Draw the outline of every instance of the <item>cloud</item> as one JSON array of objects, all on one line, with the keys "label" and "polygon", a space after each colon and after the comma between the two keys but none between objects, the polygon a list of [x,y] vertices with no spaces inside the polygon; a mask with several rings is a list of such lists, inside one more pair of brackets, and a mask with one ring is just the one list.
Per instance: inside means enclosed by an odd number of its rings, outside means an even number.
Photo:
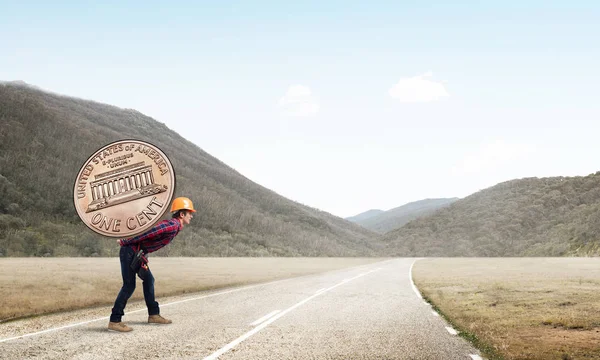
[{"label": "cloud", "polygon": [[522,160],[536,151],[535,146],[526,144],[508,143],[500,139],[483,145],[477,152],[467,156],[460,161],[451,171],[455,174],[472,174],[490,171],[502,167],[517,165],[518,160]]},{"label": "cloud", "polygon": [[319,105],[317,101],[314,97],[309,87],[301,85],[291,85],[288,89],[285,95],[279,100],[279,107],[285,115],[303,117],[315,115],[319,110]]},{"label": "cloud", "polygon": [[398,83],[393,86],[388,92],[391,97],[397,99],[401,102],[429,102],[436,101],[444,97],[450,96],[441,82],[437,82],[427,79],[433,76],[432,72],[430,71],[424,74],[409,78],[401,78]]}]

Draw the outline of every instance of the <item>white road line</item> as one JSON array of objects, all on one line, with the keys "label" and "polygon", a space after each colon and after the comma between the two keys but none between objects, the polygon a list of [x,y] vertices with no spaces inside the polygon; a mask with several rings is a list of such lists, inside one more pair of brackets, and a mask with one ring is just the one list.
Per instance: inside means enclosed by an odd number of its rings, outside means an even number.
[{"label": "white road line", "polygon": [[409,274],[410,279],[412,288],[419,298],[424,299],[415,285],[413,279],[412,272],[414,264],[420,259],[415,259],[415,260],[411,265],[410,269]]},{"label": "white road line", "polygon": [[[83,325],[93,322],[102,320],[106,320],[110,318],[108,317],[104,317],[97,319],[83,322],[67,325],[61,327],[49,329],[33,333],[27,334],[22,335],[10,338],[0,339],[0,343],[17,339],[22,338],[38,335],[45,333],[59,330],[72,327]],[[136,312],[141,310],[137,310],[134,312]]]},{"label": "white road line", "polygon": [[432,310],[432,314],[435,316],[439,317],[439,314],[437,312],[433,311]]},{"label": "white road line", "polygon": [[[253,285],[234,289],[215,293],[192,298],[173,302],[165,304],[160,304],[161,308],[164,307],[182,303],[222,295],[257,287],[259,286],[268,285],[279,282],[290,280],[291,279],[284,279],[266,283]],[[83,325],[98,321],[107,320],[111,317],[103,317],[92,320],[71,324],[55,328],[48,329],[41,331],[33,333],[26,334],[10,338],[0,339],[0,343],[18,339],[42,334],[50,332]],[[136,312],[147,311],[146,307],[138,310],[128,311],[127,314],[138,313]]]},{"label": "white road line", "polygon": [[457,335],[459,333],[456,330],[451,327],[445,327],[445,328],[449,333],[453,335]]},{"label": "white road line", "polygon": [[210,355],[204,358],[204,360],[213,360],[232,349],[239,344],[260,331],[281,317],[307,302],[350,281],[354,280],[379,270],[378,268],[365,273],[360,274],[352,278],[346,279],[335,285],[325,289],[324,291],[317,293],[299,302],[287,309],[279,313],[256,327],[252,330],[244,334]]},{"label": "white road line", "polygon": [[[160,305],[162,307],[169,306],[216,296],[223,295],[235,292],[249,289],[261,286],[270,285],[277,283],[299,278],[298,276],[294,278],[290,278],[272,281],[271,282],[256,284],[225,291],[182,300]],[[4,339],[0,339],[0,343],[27,337],[35,336],[41,334],[64,329],[78,326],[109,319],[111,317],[103,317],[92,320],[71,324],[55,328],[48,329],[33,333],[26,334]],[[354,267],[332,270],[331,272],[351,270],[371,265],[373,264],[366,265],[361,265]],[[148,310],[145,308],[126,312],[129,314]],[[318,274],[308,274],[307,276],[314,276]],[[387,259],[384,263],[392,261]],[[329,273],[329,271],[322,273],[324,274]]]},{"label": "white road line", "polygon": [[322,288],[316,291],[317,294],[321,292],[326,290],[326,288]]},{"label": "white road line", "polygon": [[470,356],[472,360],[484,360],[478,355],[472,354],[468,355]]},{"label": "white road line", "polygon": [[265,321],[270,318],[276,314],[280,312],[280,310],[276,310],[262,317],[249,325],[254,326],[255,326]]}]

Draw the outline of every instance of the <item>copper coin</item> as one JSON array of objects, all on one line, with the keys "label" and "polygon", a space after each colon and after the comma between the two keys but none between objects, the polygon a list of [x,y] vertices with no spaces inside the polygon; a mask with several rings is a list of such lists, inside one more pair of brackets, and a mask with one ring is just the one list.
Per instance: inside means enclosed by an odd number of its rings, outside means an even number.
[{"label": "copper coin", "polygon": [[175,188],[175,175],[171,162],[161,150],[152,144],[137,140],[121,140],[107,145],[95,152],[84,164],[77,175],[74,188],[74,204],[80,218],[90,229],[105,236],[123,238],[139,234],[153,226],[169,208]]}]

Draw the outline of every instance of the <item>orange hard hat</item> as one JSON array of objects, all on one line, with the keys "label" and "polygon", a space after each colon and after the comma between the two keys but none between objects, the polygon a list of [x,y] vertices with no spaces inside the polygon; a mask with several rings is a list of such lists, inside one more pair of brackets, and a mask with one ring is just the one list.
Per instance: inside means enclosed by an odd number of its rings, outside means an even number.
[{"label": "orange hard hat", "polygon": [[179,210],[188,210],[193,212],[197,211],[194,209],[192,201],[189,198],[185,197],[179,197],[175,199],[172,201],[171,212],[175,212]]}]

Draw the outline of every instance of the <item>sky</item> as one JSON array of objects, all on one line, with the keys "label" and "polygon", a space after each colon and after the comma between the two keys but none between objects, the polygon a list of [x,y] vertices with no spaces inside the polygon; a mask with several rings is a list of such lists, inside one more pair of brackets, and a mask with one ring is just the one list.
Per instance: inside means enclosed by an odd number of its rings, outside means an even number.
[{"label": "sky", "polygon": [[0,81],[20,80],[53,92],[137,110],[161,122],[255,182],[297,202],[346,218],[371,209],[388,210],[410,202],[428,198],[464,197],[504,181],[526,177],[583,176],[600,170],[600,1],[298,1],[202,1],[8,2],[0,0]]}]

